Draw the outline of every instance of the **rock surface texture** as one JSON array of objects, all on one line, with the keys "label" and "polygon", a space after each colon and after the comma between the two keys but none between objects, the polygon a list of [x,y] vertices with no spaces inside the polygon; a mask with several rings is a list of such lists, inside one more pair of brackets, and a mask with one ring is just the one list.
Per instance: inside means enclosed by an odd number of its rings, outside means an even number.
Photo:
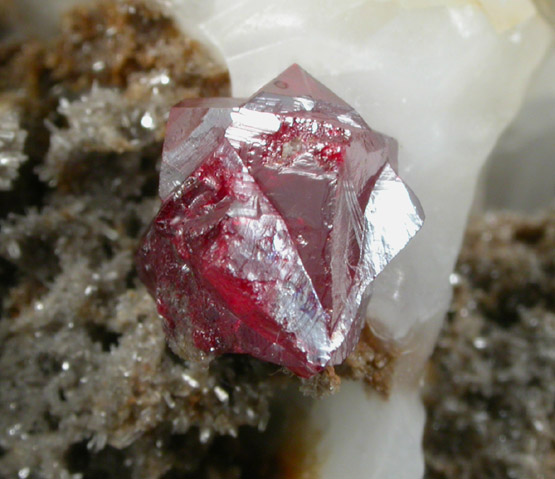
[{"label": "rock surface texture", "polygon": [[555,477],[554,443],[555,413],[555,213],[553,209],[533,218],[512,214],[489,215],[473,221],[468,230],[456,271],[452,278],[455,294],[448,318],[432,360],[429,385],[425,395],[429,416],[424,441],[428,471],[426,479],[506,479],[543,479]]}]

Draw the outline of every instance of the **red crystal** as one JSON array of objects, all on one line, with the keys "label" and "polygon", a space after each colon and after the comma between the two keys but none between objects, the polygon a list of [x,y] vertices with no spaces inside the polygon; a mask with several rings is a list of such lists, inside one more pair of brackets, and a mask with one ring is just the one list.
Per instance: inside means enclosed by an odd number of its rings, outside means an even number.
[{"label": "red crystal", "polygon": [[371,130],[354,110],[295,64],[248,100],[212,99],[186,101],[172,108],[165,141],[160,186],[163,205],[144,238],[137,256],[140,276],[156,300],[171,345],[189,335],[198,349],[216,353],[243,353],[284,366],[304,378],[321,371],[327,364],[340,364],[356,345],[365,317],[364,311],[372,280],[421,227],[423,215],[418,201],[396,174],[396,141]]}]

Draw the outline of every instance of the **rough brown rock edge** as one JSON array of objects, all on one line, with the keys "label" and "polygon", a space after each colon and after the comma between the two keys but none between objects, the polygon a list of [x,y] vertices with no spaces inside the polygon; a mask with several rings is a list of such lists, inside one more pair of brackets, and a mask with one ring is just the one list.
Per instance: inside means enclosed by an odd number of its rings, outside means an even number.
[{"label": "rough brown rock edge", "polygon": [[398,353],[394,345],[383,340],[376,335],[367,323],[362,331],[359,343],[351,355],[339,366],[329,366],[321,373],[307,380],[301,380],[301,391],[308,396],[319,398],[339,392],[342,380],[362,381],[368,388],[371,393],[377,392],[385,398],[389,396]]}]

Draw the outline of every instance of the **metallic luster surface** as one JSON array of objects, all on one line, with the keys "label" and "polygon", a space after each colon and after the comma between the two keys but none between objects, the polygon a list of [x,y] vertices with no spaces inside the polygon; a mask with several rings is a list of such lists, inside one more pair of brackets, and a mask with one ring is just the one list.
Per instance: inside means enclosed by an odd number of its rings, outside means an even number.
[{"label": "metallic luster surface", "polygon": [[370,129],[354,110],[295,64],[247,100],[219,99],[184,101],[172,110],[167,130],[160,181],[160,195],[164,203],[137,252],[140,276],[156,299],[171,344],[178,351],[184,350],[175,343],[189,336],[197,348],[212,353],[245,353],[286,367],[300,376],[309,377],[331,364],[340,364],[356,345],[365,319],[364,313],[372,281],[421,228],[424,216],[417,198],[396,174],[397,142]]}]

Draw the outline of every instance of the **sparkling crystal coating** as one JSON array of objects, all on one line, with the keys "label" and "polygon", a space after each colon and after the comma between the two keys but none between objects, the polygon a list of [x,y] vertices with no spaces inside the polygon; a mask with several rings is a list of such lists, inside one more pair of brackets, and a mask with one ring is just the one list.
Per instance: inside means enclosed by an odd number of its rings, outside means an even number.
[{"label": "sparkling crystal coating", "polygon": [[163,204],[143,240],[137,256],[140,277],[156,300],[171,345],[188,336],[199,350],[217,353],[243,353],[287,367],[299,376],[310,377],[328,365],[341,363],[356,345],[363,323],[371,282],[418,231],[424,219],[418,199],[396,174],[397,142],[370,129],[351,107],[295,64],[247,100],[219,98],[184,101],[172,109],[167,128],[160,179],[160,194]]}]

